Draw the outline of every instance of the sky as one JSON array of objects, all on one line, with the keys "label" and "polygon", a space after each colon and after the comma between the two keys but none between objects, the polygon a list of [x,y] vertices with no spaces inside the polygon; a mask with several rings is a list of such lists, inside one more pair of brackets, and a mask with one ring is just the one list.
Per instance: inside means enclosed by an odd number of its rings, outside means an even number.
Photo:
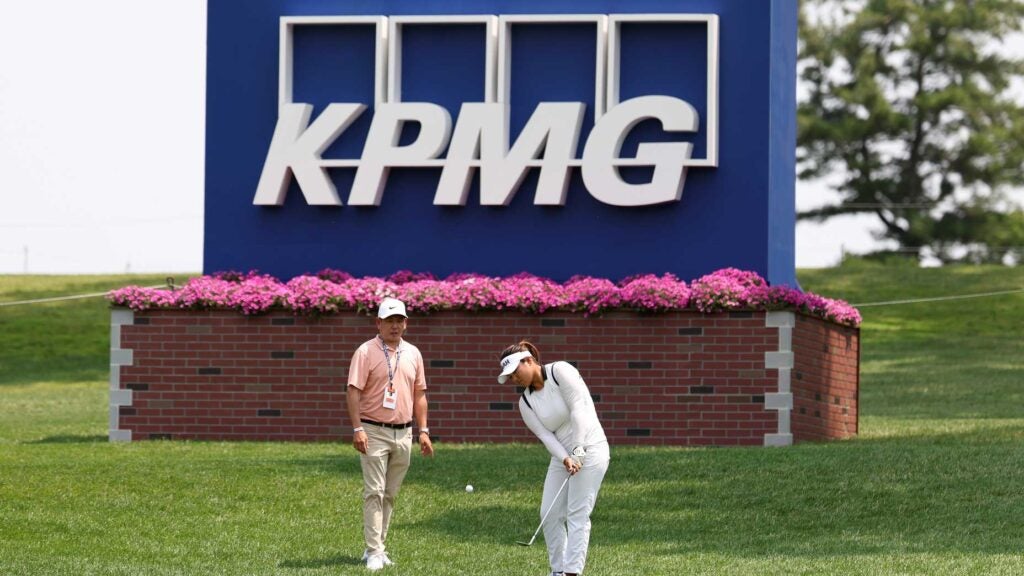
[{"label": "sky", "polygon": [[[202,270],[206,0],[0,0],[0,274],[197,272]],[[796,227],[796,266],[803,268],[835,266],[843,252],[864,253],[878,246],[870,233],[879,225],[869,216],[845,216],[820,224],[801,222]],[[797,183],[797,209],[814,208],[835,198],[823,184]]]}]

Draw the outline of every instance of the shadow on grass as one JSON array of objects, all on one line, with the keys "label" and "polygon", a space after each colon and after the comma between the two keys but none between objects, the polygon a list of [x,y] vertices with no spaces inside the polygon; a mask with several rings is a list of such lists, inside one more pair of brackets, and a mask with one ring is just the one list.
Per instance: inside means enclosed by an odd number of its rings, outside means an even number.
[{"label": "shadow on grass", "polygon": [[327,558],[302,559],[292,560],[286,560],[279,563],[277,567],[291,569],[312,569],[342,566],[356,566],[364,564],[358,557],[335,555]]},{"label": "shadow on grass", "polygon": [[78,357],[60,361],[69,365],[63,367],[50,365],[42,360],[28,360],[16,370],[8,368],[7,364],[0,357],[0,387],[7,385],[30,385],[38,382],[73,383],[101,381],[108,381],[110,376],[109,366],[95,367],[85,365],[95,363],[90,357],[78,363]]},{"label": "shadow on grass", "polygon": [[515,541],[528,541],[539,523],[539,517],[532,502],[520,500],[511,505],[479,505],[449,509],[438,515],[425,520],[407,524],[410,528],[433,534],[442,533],[458,541],[465,542],[484,542],[501,545],[515,545]]},{"label": "shadow on grass", "polygon": [[[860,404],[861,414],[898,419],[919,418],[1024,418],[1024,394],[1019,385],[1021,372],[1024,367],[1024,357],[1019,356],[1015,359],[1003,358],[1000,365],[992,358],[982,365],[968,357],[957,363],[948,352],[940,363],[933,358],[905,356],[895,359],[862,364],[863,385],[861,389]],[[975,352],[973,358],[986,358],[985,352]]]},{"label": "shadow on grass", "polygon": [[[612,461],[593,516],[592,542],[597,546],[652,546],[652,554],[712,553],[749,559],[777,555],[814,558],[866,555],[899,556],[926,553],[1018,554],[1024,539],[1024,493],[1018,489],[1024,482],[1024,419],[939,421],[932,428],[912,427],[891,436],[805,444],[782,449],[728,448],[612,447]],[[529,538],[538,523],[541,488],[549,457],[543,446],[531,444],[490,444],[468,445],[439,443],[435,459],[415,457],[402,491],[414,498],[444,499],[445,504],[420,517],[406,528],[472,543],[509,544]],[[335,456],[290,460],[289,465],[359,478],[358,457],[350,451]],[[468,482],[486,499],[454,500]]]},{"label": "shadow on grass", "polygon": [[[961,551],[994,554],[1017,554],[1024,532],[1012,519],[1024,513],[1024,498],[1016,488],[1024,479],[1018,463],[1024,455],[1021,443],[1001,434],[997,442],[978,434],[936,434],[920,437],[805,445],[784,451],[762,450],[737,457],[714,449],[682,456],[682,465],[643,467],[641,453],[620,454],[617,474],[610,472],[594,522],[628,529],[595,532],[594,541],[612,545],[622,542],[665,542],[677,553],[714,552],[753,557],[768,554],[815,557],[866,554],[902,555],[908,553]],[[1022,426],[1015,426],[1015,435],[1024,432]]]},{"label": "shadow on grass", "polygon": [[361,478],[362,473],[361,468],[360,461],[353,450],[353,454],[343,455],[326,455],[321,457],[315,458],[294,459],[287,461],[288,464],[313,470],[319,473],[331,475],[354,476]]},{"label": "shadow on grass", "polygon": [[109,442],[108,436],[102,435],[56,435],[24,443],[26,444],[66,444],[89,443],[105,443]]},{"label": "shadow on grass", "polygon": [[[992,554],[1017,554],[1024,539],[1024,526],[1017,521],[1024,513],[1024,469],[1018,463],[1024,459],[1024,424],[1008,424],[995,429],[800,445],[785,449],[745,448],[707,449],[613,447],[611,463],[593,517],[592,543],[596,546],[653,546],[657,554],[712,553],[751,558],[778,555],[814,558],[859,555],[901,556],[905,554],[962,552]],[[462,478],[455,469],[482,454],[490,454],[489,468],[501,463],[500,489],[507,491],[507,500],[445,508],[413,525],[426,533],[445,534],[462,541],[503,543],[528,538],[539,520],[538,506],[546,459],[532,451],[498,445],[468,448],[432,474],[410,474],[409,486],[450,486]],[[526,470],[526,482],[518,474]]]}]

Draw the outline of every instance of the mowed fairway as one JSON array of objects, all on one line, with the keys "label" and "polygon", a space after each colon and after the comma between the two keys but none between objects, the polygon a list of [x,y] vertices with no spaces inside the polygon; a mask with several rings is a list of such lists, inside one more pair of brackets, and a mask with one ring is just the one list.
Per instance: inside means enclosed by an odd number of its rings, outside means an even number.
[{"label": "mowed fairway", "polygon": [[[862,308],[861,435],[855,440],[771,449],[656,449],[616,447],[596,511],[587,575],[766,574],[1024,574],[1024,293],[971,299]],[[356,452],[347,444],[159,442],[107,443],[109,310],[101,298],[55,303],[0,307],[0,575],[363,574],[360,500],[361,480]],[[414,458],[389,535],[389,553],[397,563],[382,575],[448,576],[456,574],[545,575],[547,566],[542,537],[531,549],[514,545],[535,530],[547,453],[537,445],[454,445],[443,443],[444,430],[433,430],[442,438],[436,459]],[[799,272],[804,289],[858,303],[1024,289],[1024,268],[970,267],[923,269],[854,262],[838,269]],[[0,302],[101,291],[126,284],[159,285],[164,277],[30,277],[0,276]]]}]

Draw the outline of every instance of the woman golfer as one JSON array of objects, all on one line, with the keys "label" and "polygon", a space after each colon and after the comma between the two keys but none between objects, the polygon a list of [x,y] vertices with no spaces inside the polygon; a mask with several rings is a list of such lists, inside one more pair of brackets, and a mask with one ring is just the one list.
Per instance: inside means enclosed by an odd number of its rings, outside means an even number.
[{"label": "woman golfer", "polygon": [[569,576],[580,574],[583,570],[587,556],[591,527],[590,516],[609,464],[610,454],[607,439],[597,416],[589,390],[576,368],[566,362],[541,364],[539,350],[530,342],[522,341],[507,348],[501,353],[499,383],[510,381],[525,388],[519,403],[520,412],[527,427],[540,439],[552,456],[545,480],[541,508],[543,528],[552,574]]}]

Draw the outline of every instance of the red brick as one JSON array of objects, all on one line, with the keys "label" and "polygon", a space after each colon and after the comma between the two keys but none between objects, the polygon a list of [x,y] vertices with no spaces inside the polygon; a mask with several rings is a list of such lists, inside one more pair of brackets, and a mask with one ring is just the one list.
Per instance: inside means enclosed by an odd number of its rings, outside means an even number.
[{"label": "red brick", "polygon": [[[516,410],[490,411],[490,402],[516,403],[515,389],[493,382],[497,351],[523,336],[540,345],[545,361],[564,359],[577,362],[593,393],[601,396],[597,408],[609,438],[621,445],[762,445],[764,434],[777,431],[778,414],[743,398],[777,391],[778,370],[764,368],[764,352],[777,350],[777,329],[765,327],[764,312],[745,318],[684,312],[641,316],[615,311],[593,319],[558,313],[544,314],[543,319],[565,319],[565,326],[543,327],[538,317],[507,313],[440,312],[412,320],[408,338],[424,351],[426,359],[454,360],[455,367],[427,369],[432,429],[447,441],[534,441]],[[119,426],[142,440],[153,434],[170,434],[176,438],[250,440],[337,441],[350,432],[343,391],[350,357],[356,347],[374,334],[372,317],[350,314],[322,317],[295,317],[295,325],[271,325],[271,318],[294,316],[279,312],[248,318],[229,311],[155,311],[136,314],[150,319],[150,324],[122,326],[122,347],[133,350],[135,365],[120,367],[122,383],[145,382],[150,389],[133,393],[136,414],[121,416]],[[792,342],[796,360],[791,381],[796,405],[808,413],[792,412],[791,426],[797,441],[844,437],[856,434],[859,332],[798,314]],[[174,401],[173,408],[145,409],[150,400]],[[715,394],[690,394],[690,386],[715,386]],[[294,359],[272,359],[271,351],[293,350]],[[282,410],[278,417],[256,417],[262,407]],[[702,327],[702,335],[678,335],[678,328]],[[651,429],[651,436],[625,436],[631,428]],[[220,375],[197,374],[201,367],[220,367]],[[650,369],[628,369],[629,362],[651,362]],[[209,326],[209,333],[190,334],[189,326]]]}]

